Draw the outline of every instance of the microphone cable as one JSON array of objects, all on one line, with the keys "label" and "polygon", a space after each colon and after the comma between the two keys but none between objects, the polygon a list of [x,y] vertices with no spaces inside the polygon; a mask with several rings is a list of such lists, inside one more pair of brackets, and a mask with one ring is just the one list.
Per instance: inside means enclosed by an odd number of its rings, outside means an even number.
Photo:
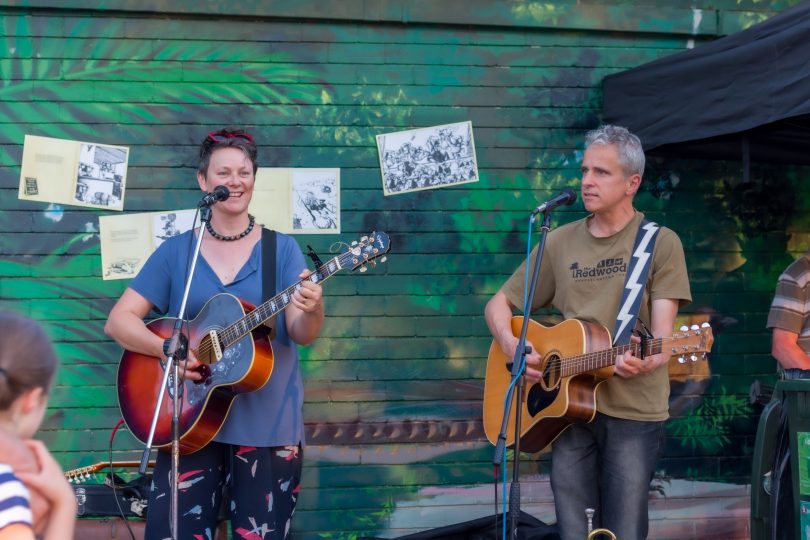
[{"label": "microphone cable", "polygon": [[116,485],[115,477],[113,469],[114,465],[113,458],[113,441],[119,427],[124,423],[124,419],[120,418],[112,430],[109,438],[108,453],[109,468],[107,476],[114,500],[119,511],[119,514],[123,521],[127,529],[132,540],[137,540],[127,517],[123,509],[117,491],[123,491],[123,489]]},{"label": "microphone cable", "polygon": [[[502,513],[501,536],[503,540],[507,539],[507,518],[508,508],[507,503],[509,499],[507,488],[507,457],[506,459],[507,452],[504,451],[501,464],[502,474]],[[536,217],[532,214],[529,218],[526,251],[526,257],[524,277],[524,289],[523,312],[525,316],[529,307],[528,305],[528,297],[529,275],[531,259],[531,247],[532,227]],[[521,353],[519,366],[515,377],[513,377],[507,390],[503,406],[504,416],[509,415],[508,406],[509,397],[513,394],[517,382],[524,373],[526,366],[526,355]],[[516,403],[514,407],[519,407],[521,403]],[[497,506],[497,487],[496,489],[496,508]]]}]

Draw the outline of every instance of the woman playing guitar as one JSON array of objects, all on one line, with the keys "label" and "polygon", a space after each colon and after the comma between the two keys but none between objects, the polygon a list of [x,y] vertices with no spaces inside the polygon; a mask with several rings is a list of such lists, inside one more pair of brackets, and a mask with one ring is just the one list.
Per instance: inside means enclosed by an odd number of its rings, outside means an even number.
[{"label": "woman playing guitar", "polygon": [[[287,538],[299,488],[303,453],[303,388],[296,345],[311,343],[320,333],[325,314],[320,283],[305,279],[309,275],[300,249],[291,237],[276,232],[275,267],[275,290],[280,291],[303,280],[290,296],[291,305],[273,321],[275,334],[271,351],[266,338],[244,344],[240,342],[224,354],[225,360],[255,346],[259,364],[268,356],[272,376],[265,385],[234,397],[212,442],[179,459],[179,538],[211,538],[216,527],[224,487],[229,488],[232,535],[238,538],[258,528],[265,538]],[[248,212],[257,170],[257,148],[250,133],[237,129],[222,129],[207,134],[200,149],[197,179],[201,191],[214,192],[218,186],[225,186],[230,196],[212,206],[212,216],[206,230],[197,229],[171,238],[159,246],[112,309],[104,331],[126,349],[147,359],[158,370],[163,356],[164,337],[149,329],[143,320],[152,311],[173,316],[178,315],[186,277],[186,267],[196,235],[203,234],[200,256],[192,282],[186,313],[188,318],[197,317],[211,298],[224,293],[256,306],[262,302],[263,252],[263,232]],[[149,505],[146,538],[170,538],[169,493],[170,453],[158,453]],[[187,362],[181,364],[187,386],[205,386],[211,374],[202,346],[197,348],[191,336]],[[153,383],[144,381],[144,391]]]}]

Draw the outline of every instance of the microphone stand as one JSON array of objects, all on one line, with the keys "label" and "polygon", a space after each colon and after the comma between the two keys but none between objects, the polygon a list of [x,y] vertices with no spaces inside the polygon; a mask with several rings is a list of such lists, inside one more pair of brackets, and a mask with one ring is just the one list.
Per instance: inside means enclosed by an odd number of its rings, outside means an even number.
[{"label": "microphone stand", "polygon": [[186,359],[188,343],[187,338],[181,331],[184,319],[190,288],[201,246],[202,239],[206,231],[204,224],[210,221],[211,215],[211,206],[202,206],[200,210],[200,231],[198,235],[178,315],[175,322],[171,337],[164,341],[164,352],[166,359],[163,378],[157,400],[149,433],[142,456],[139,469],[140,474],[145,474],[157,425],[162,407],[164,395],[169,385],[169,379],[171,375],[171,388],[169,392],[173,403],[172,426],[172,446],[170,514],[172,519],[171,526],[172,540],[178,540],[178,511],[179,423],[181,394],[182,384],[179,379],[178,361]]},{"label": "microphone stand", "polygon": [[[547,234],[550,230],[550,215],[552,208],[548,208],[543,211],[543,219],[541,225],[541,236],[538,245],[533,269],[528,291],[528,296],[523,315],[523,321],[518,343],[512,362],[511,370],[513,382],[517,378],[516,384],[511,384],[505,400],[504,415],[497,442],[493,462],[498,467],[502,461],[504,456],[506,441],[506,432],[512,406],[514,402],[514,391],[517,387],[517,401],[515,409],[513,468],[513,479],[510,487],[508,508],[509,522],[509,538],[517,539],[517,522],[520,511],[520,484],[519,477],[520,455],[520,435],[522,411],[522,404],[524,400],[525,384],[525,370],[521,370],[525,362],[525,356],[531,352],[531,348],[526,347],[526,341],[529,322],[537,282]],[[530,222],[534,223],[534,211]]]}]

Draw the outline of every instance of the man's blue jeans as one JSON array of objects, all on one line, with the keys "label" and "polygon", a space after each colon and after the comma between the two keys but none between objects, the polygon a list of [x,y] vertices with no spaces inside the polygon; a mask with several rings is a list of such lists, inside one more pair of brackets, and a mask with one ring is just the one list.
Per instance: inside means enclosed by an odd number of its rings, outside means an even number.
[{"label": "man's blue jeans", "polygon": [[571,425],[553,444],[551,480],[560,535],[563,540],[584,540],[587,535],[586,507],[595,509],[594,528],[604,527],[610,529],[622,540],[644,540],[648,532],[648,504],[649,488],[663,441],[663,421],[648,422],[619,419],[598,413],[592,423]]}]

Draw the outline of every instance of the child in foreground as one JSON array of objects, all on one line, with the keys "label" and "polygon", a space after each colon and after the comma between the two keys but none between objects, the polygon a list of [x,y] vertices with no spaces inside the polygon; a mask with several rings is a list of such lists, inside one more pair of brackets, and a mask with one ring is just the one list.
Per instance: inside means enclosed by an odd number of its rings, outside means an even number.
[{"label": "child in foreground", "polygon": [[45,540],[73,539],[76,508],[75,496],[60,467],[42,443],[31,439],[39,427],[44,417],[49,391],[57,368],[58,362],[49,339],[41,327],[33,320],[8,312],[0,312],[0,540],[33,540],[36,536]]}]

